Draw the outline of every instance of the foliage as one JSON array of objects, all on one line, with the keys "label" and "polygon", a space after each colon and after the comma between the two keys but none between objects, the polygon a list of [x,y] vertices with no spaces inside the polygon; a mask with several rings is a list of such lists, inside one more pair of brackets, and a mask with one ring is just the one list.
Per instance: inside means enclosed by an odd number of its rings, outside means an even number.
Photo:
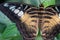
[{"label": "foliage", "polygon": [[8,16],[5,16],[0,10],[0,40],[22,40],[22,37],[16,27],[16,24],[11,21],[6,17]]},{"label": "foliage", "polygon": [[36,6],[37,7],[38,7],[42,4],[45,6],[43,7],[47,7],[53,5],[60,5],[60,0],[5,0],[8,2],[17,2],[24,3]]}]

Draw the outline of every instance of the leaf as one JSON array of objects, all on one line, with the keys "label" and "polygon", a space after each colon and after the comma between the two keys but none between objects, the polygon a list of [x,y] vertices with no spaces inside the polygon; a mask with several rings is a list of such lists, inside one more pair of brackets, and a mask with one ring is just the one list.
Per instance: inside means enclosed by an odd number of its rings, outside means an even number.
[{"label": "leaf", "polygon": [[41,2],[44,6],[45,8],[49,6],[54,5],[59,6],[60,4],[60,0],[41,0]]},{"label": "leaf", "polygon": [[60,40],[60,33],[56,36],[57,38],[57,40]]},{"label": "leaf", "polygon": [[41,36],[37,36],[36,39],[37,40],[43,40]]},{"label": "leaf", "polygon": [[14,23],[11,25],[7,25],[7,27],[2,35],[4,39],[5,38],[6,39],[7,38],[11,38],[11,39],[15,37],[15,38],[19,36],[21,40],[22,38],[22,36],[20,35],[18,30],[17,29],[15,24]]},{"label": "leaf", "polygon": [[[1,30],[0,28],[0,30],[4,32],[2,34],[0,38],[2,40],[12,40],[14,38],[18,39],[18,37],[21,37],[19,39],[22,39],[22,37],[17,29],[16,24],[11,21],[10,20],[8,17],[3,14],[4,13],[0,11],[0,23],[3,23],[1,24],[0,25]],[[5,29],[1,28],[3,27],[4,24],[6,27]],[[4,30],[5,31],[3,31],[3,30]]]},{"label": "leaf", "polygon": [[0,24],[0,33],[3,33],[6,27],[6,25],[1,23]]},{"label": "leaf", "polygon": [[55,0],[56,3],[54,4],[60,6],[60,0]]},{"label": "leaf", "polygon": [[24,3],[29,4],[34,6],[39,7],[40,3],[40,0],[23,0]]},{"label": "leaf", "polygon": [[11,37],[19,35],[19,33],[17,29],[15,24],[14,23],[10,25],[7,25],[7,27],[4,32],[3,35],[3,37],[7,37],[5,38],[10,37]]},{"label": "leaf", "polygon": [[52,5],[55,5],[55,0],[41,0],[41,2],[44,6],[45,8]]},{"label": "leaf", "polygon": [[27,4],[32,5],[36,7],[39,7],[42,3],[45,8],[52,5],[60,5],[60,0],[6,0],[6,2],[18,2]]},{"label": "leaf", "polygon": [[8,25],[12,24],[12,22],[6,15],[5,16],[1,10],[0,12],[0,23],[2,23],[6,25]]},{"label": "leaf", "polygon": [[22,0],[7,0],[4,2],[22,2]]}]

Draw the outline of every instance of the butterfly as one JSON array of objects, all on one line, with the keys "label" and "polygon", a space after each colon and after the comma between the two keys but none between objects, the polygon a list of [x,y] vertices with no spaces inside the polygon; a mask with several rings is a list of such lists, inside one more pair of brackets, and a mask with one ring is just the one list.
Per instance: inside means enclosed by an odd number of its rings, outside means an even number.
[{"label": "butterfly", "polygon": [[[54,40],[54,37],[56,37],[57,34],[60,32],[59,28],[60,29],[59,25],[60,26],[60,19],[59,18],[58,12],[54,10],[54,8],[53,7],[47,7],[48,8],[40,7],[38,8],[32,5],[28,5],[28,4],[21,4],[21,3],[2,3],[2,4],[0,4],[0,9],[11,21],[16,23],[16,25],[22,36],[23,36],[23,40],[35,40],[35,39],[37,36],[39,32],[38,32],[38,30],[41,32],[41,36],[42,36],[43,40]],[[39,30],[40,29],[40,30]]]}]

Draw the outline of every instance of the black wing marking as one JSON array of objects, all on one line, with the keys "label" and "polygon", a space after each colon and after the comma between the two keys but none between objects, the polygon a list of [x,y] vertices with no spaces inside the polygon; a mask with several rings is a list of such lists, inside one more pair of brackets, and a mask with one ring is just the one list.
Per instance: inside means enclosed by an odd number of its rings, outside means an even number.
[{"label": "black wing marking", "polygon": [[[19,9],[16,9],[18,7],[19,8],[19,6],[20,4],[19,3],[2,3],[2,4],[0,4],[0,9],[9,19],[12,20],[13,22],[16,22],[16,19],[17,21],[21,21],[18,19],[17,15],[16,15],[17,12],[19,12],[17,10],[19,10],[19,11],[23,9],[20,9],[20,10]],[[16,14],[15,11],[17,11]]]},{"label": "black wing marking", "polygon": [[14,22],[16,22],[16,20],[19,21],[21,20],[19,19],[24,13],[27,9],[31,7],[31,5],[24,4],[16,3],[3,3],[1,4],[0,5],[0,9],[8,18]]}]

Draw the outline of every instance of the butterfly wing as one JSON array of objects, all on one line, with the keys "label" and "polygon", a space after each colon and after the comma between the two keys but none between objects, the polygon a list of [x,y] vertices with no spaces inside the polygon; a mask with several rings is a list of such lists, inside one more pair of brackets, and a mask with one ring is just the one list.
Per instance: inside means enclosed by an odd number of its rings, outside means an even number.
[{"label": "butterfly wing", "polygon": [[[32,6],[26,5],[25,4],[20,4],[20,3],[4,3],[0,5],[0,9],[11,21],[15,22],[19,31],[20,31],[21,34],[21,33],[24,39],[24,40],[34,40],[37,35],[37,31],[38,29],[35,28],[35,26],[32,26],[32,24],[35,24],[35,23],[33,23],[31,24],[32,21],[31,20],[34,20],[34,18],[31,19],[31,18],[28,13],[26,13],[26,10]],[[31,25],[30,25],[31,24]]]}]

